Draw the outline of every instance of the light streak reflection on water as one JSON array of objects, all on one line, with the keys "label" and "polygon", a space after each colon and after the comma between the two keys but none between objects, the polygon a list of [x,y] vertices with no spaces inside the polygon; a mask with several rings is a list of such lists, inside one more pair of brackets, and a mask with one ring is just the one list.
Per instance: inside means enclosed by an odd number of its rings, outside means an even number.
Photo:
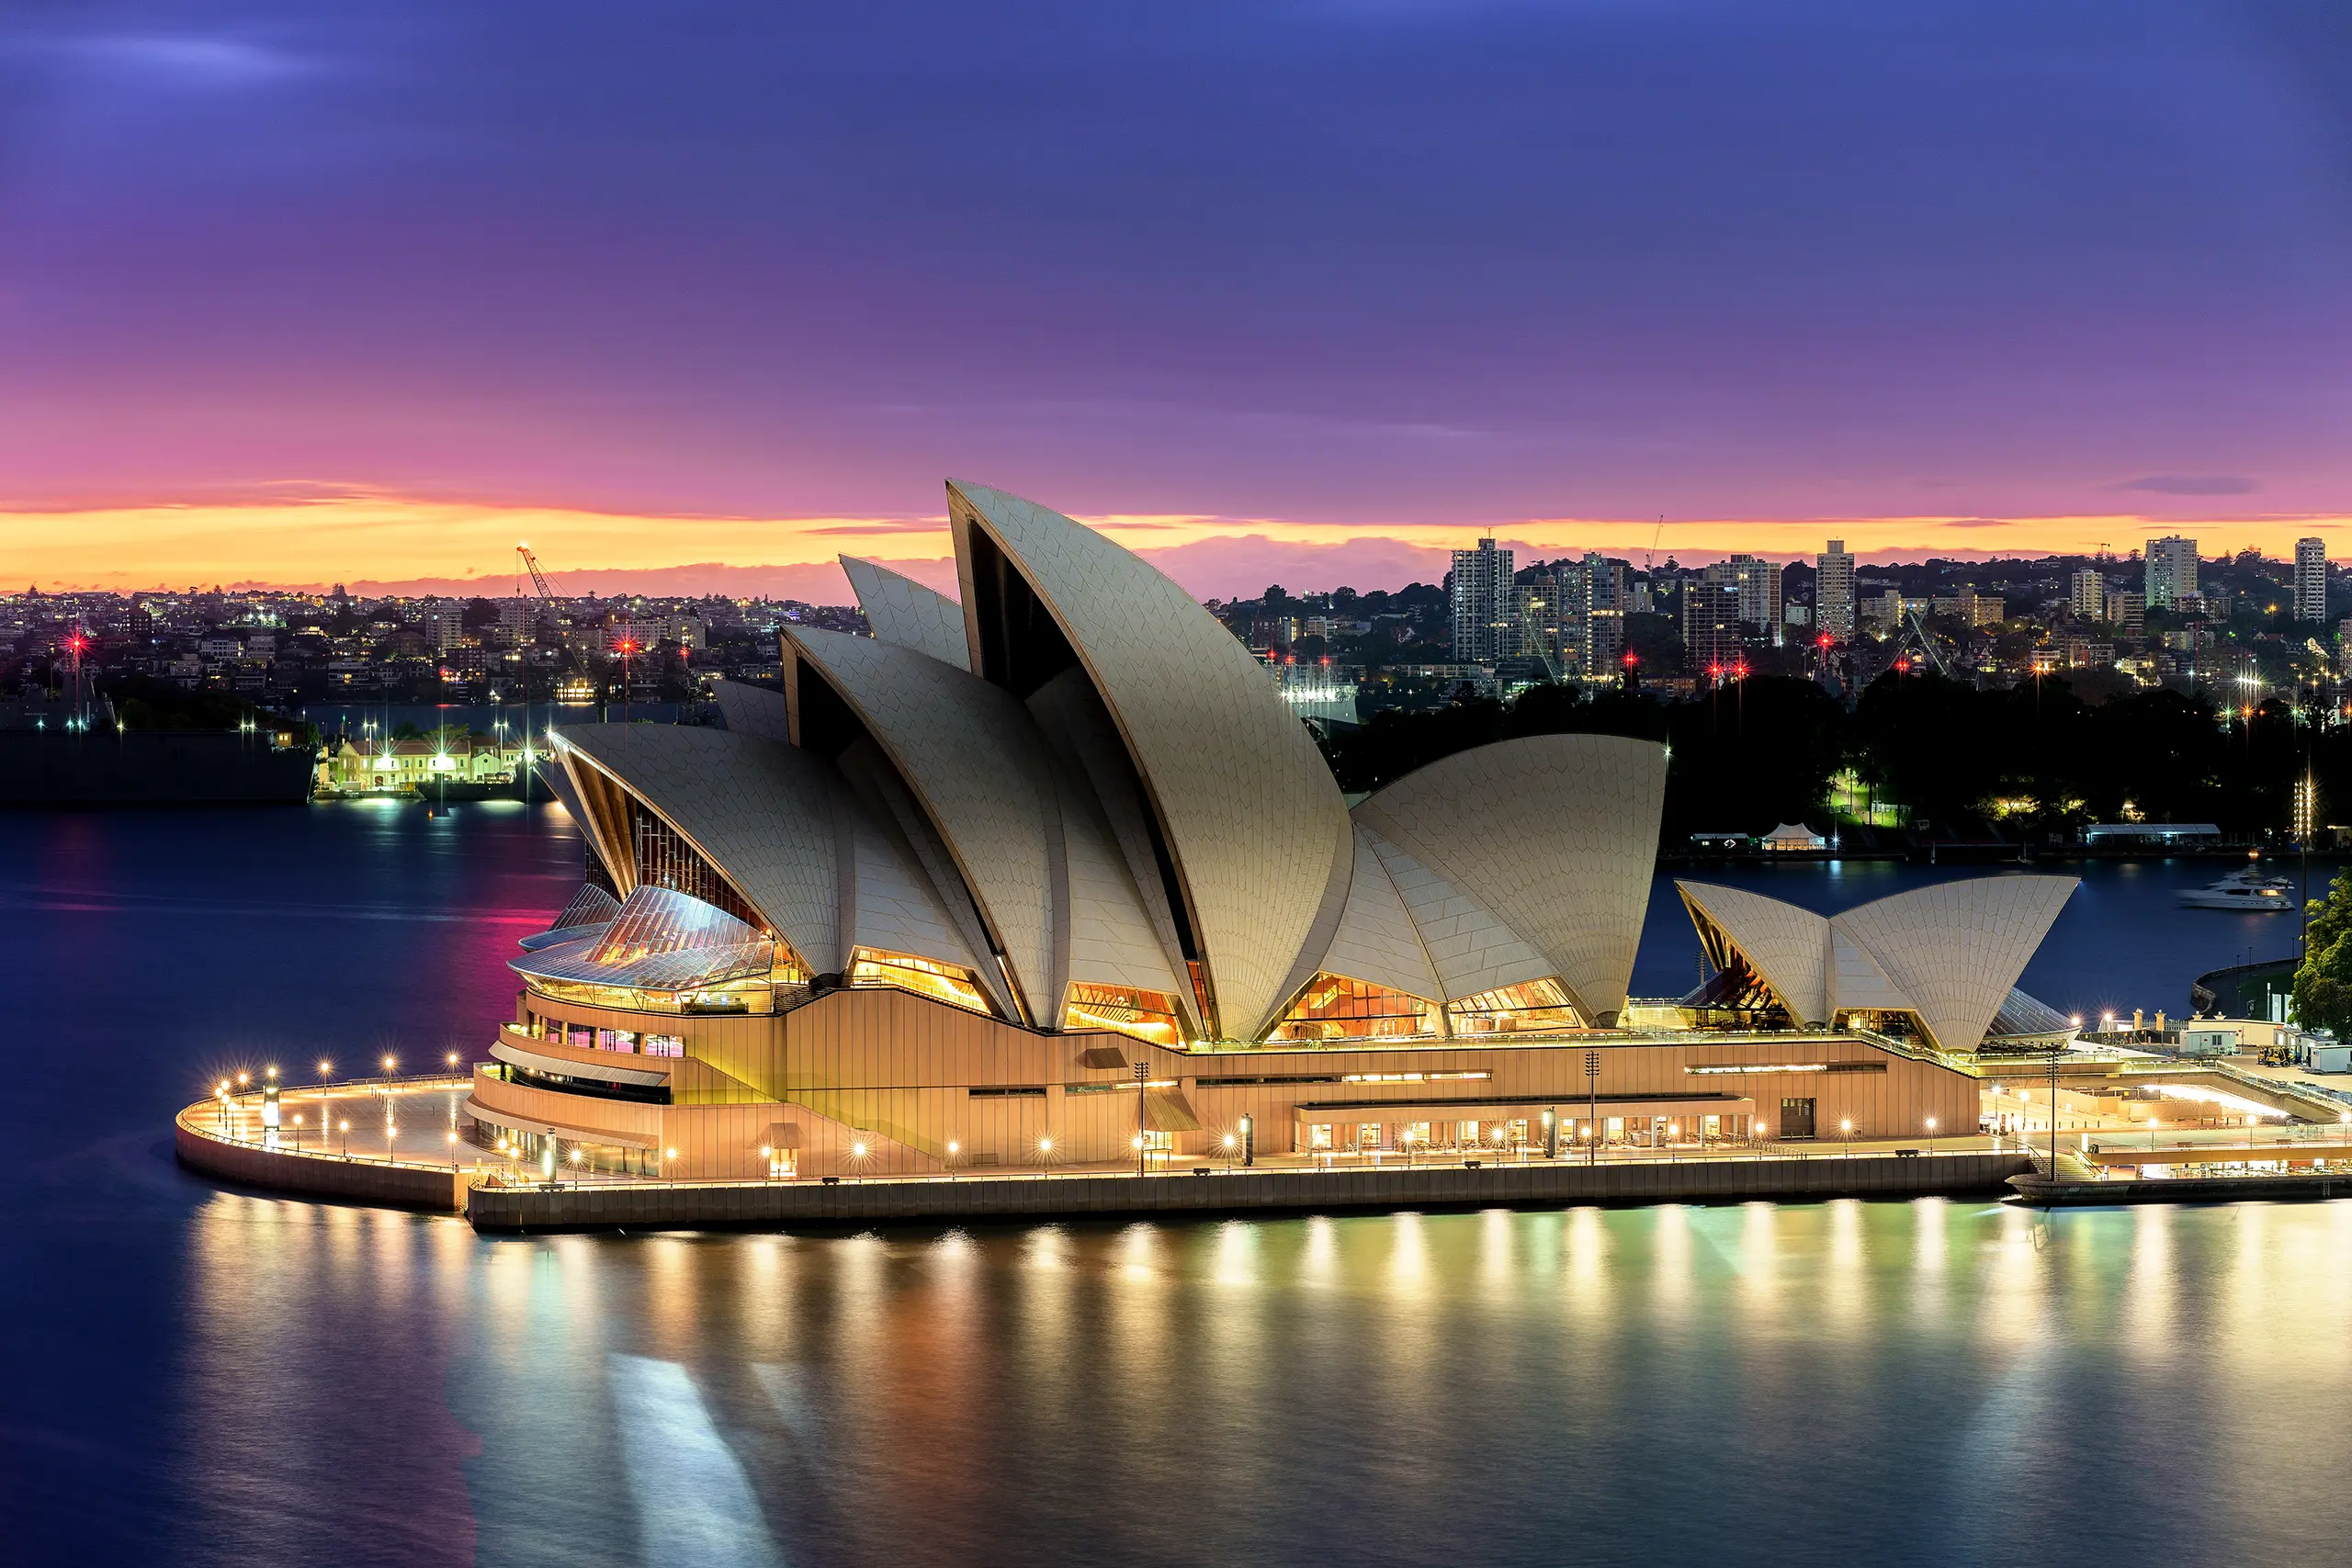
[{"label": "light streak reflection on water", "polygon": [[[2178,1562],[2307,1560],[2345,1510],[2324,1468],[2277,1463],[2279,1443],[2317,1408],[2352,1394],[2342,1337],[2281,1331],[2352,1310],[2352,1207],[2324,1205],[2041,1213],[1957,1201],[1438,1213],[811,1236],[722,1235],[485,1241],[447,1222],[219,1196],[197,1227],[183,1450],[206,1538],[252,1562],[296,1560],[259,1511],[281,1489],[336,1497],[341,1530],[364,1520],[402,1561],[664,1562],[674,1540],[706,1562],[933,1562],[1097,1561],[1443,1560],[1474,1515],[1485,1561],[1551,1562],[1567,1534],[1584,1561],[1645,1561],[1663,1531],[1717,1562],[1995,1561],[2069,1538],[2075,1488],[2098,1494],[2096,1540]],[[2167,1522],[2197,1505],[2227,1515],[2230,1539],[2183,1536]]]}]

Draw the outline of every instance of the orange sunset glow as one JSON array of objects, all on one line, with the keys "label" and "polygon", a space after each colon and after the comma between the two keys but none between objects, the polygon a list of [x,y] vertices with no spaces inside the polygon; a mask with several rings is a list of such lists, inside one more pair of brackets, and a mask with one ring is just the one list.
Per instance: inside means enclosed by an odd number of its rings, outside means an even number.
[{"label": "orange sunset glow", "polygon": [[[613,513],[552,507],[476,505],[383,495],[349,495],[298,502],[138,507],[1,514],[15,579],[49,590],[137,590],[206,584],[322,588],[337,581],[392,592],[511,592],[516,542],[527,540],[549,571],[594,591],[730,592],[847,599],[834,559],[842,552],[882,559],[947,586],[954,581],[944,517],[725,517]],[[1445,553],[1487,531],[1535,557],[1596,550],[1636,557],[1650,549],[1690,564],[1737,551],[1792,558],[1811,556],[1833,535],[1869,559],[2132,552],[2144,537],[2188,529],[2204,536],[2209,550],[2252,548],[2290,556],[2295,536],[2343,528],[2342,517],[2248,517],[2199,521],[2114,514],[1996,520],[1924,517],[1748,519],[1507,518],[1464,525],[1309,523],[1267,517],[1107,515],[1085,518],[1151,558],[1203,596],[1253,592],[1272,576],[1303,592],[1347,584],[1369,588],[1442,577]]]}]

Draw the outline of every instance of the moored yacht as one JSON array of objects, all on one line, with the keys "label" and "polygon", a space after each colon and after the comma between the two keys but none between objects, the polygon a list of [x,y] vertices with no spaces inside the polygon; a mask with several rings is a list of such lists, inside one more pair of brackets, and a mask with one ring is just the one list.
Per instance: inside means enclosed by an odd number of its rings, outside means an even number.
[{"label": "moored yacht", "polygon": [[2250,865],[2200,889],[2184,889],[2177,897],[2180,907],[2261,913],[2293,911],[2296,906],[2290,879],[2264,875],[2257,866]]}]

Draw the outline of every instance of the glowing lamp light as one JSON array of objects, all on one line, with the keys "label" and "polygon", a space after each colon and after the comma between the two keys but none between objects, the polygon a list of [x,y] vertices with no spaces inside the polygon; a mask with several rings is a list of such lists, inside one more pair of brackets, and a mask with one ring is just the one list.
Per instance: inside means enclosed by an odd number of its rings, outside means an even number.
[{"label": "glowing lamp light", "polygon": [[960,1145],[957,1141],[952,1140],[946,1145],[947,1153],[952,1156],[957,1154],[960,1150]]},{"label": "glowing lamp light", "polygon": [[665,1150],[665,1158],[673,1159],[677,1157],[677,1151],[673,1148],[669,1148]]},{"label": "glowing lamp light", "polygon": [[853,1157],[861,1159],[866,1156],[867,1151],[867,1146],[863,1141],[853,1143],[852,1151]]},{"label": "glowing lamp light", "polygon": [[1040,1137],[1038,1146],[1041,1153],[1050,1153],[1053,1145],[1051,1136]]}]

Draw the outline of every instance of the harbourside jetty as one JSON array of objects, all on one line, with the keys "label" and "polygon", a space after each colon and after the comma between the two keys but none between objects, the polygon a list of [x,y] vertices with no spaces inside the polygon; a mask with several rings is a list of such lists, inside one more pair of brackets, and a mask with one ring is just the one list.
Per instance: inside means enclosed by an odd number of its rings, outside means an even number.
[{"label": "harbourside jetty", "polygon": [[2034,1171],[2010,1178],[2007,1184],[2021,1201],[2036,1206],[2109,1206],[2143,1202],[2190,1203],[2352,1199],[2352,1172],[2277,1172],[2188,1178],[2096,1179],[2061,1177],[2054,1180],[2039,1173],[2039,1164]]},{"label": "harbourside jetty", "polygon": [[1995,1194],[2030,1160],[2020,1154],[1958,1153],[1910,1157],[1880,1155],[1641,1161],[1588,1165],[1572,1161],[1327,1169],[1218,1169],[1155,1173],[782,1182],[474,1187],[466,1212],[478,1230],[499,1233],[632,1229],[860,1225],[878,1223],[1315,1213],[1575,1204],[1636,1205],[1660,1203]]},{"label": "harbourside jetty", "polygon": [[[1189,1167],[1145,1175],[1102,1171],[729,1182],[588,1179],[532,1182],[457,1157],[439,1162],[421,1153],[404,1159],[257,1143],[220,1114],[217,1101],[198,1101],[182,1111],[175,1125],[176,1156],[187,1168],[236,1185],[327,1200],[463,1214],[479,1229],[492,1233],[785,1226],[834,1227],[885,1223],[1471,1208],[1496,1205],[1615,1204],[1998,1194],[2032,1163],[2022,1152],[1794,1153],[1586,1162],[1572,1159],[1326,1168]],[[446,1086],[423,1079],[409,1092],[430,1098]]]}]

